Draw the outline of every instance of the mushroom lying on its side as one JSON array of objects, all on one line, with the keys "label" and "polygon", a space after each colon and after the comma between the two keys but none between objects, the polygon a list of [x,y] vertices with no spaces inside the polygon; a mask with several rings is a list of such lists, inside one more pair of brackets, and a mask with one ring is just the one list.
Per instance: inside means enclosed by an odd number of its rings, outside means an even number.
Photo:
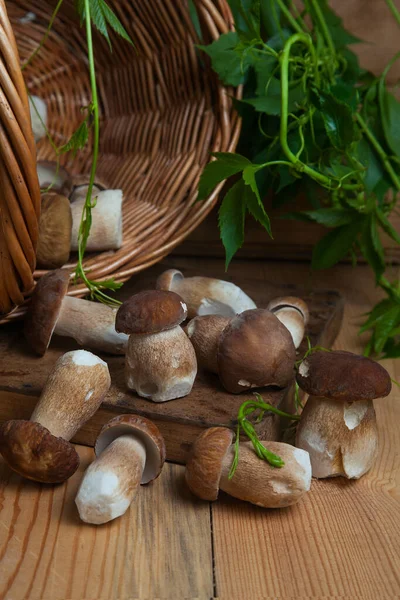
[{"label": "mushroom lying on its side", "polygon": [[298,502],[305,493],[309,491],[311,483],[311,467],[308,453],[287,444],[276,442],[261,442],[268,450],[279,455],[284,461],[284,466],[280,468],[274,467],[259,458],[255,452],[251,442],[239,443],[239,459],[236,471],[232,479],[228,477],[234,456],[233,433],[229,428],[215,427],[204,431],[194,443],[186,467],[185,477],[188,485],[193,494],[200,498],[210,501],[216,500],[220,489],[234,497],[267,508],[277,508],[289,506]]},{"label": "mushroom lying on its side", "polygon": [[[86,248],[88,252],[93,252],[111,250],[116,250],[121,248],[123,239],[122,212],[123,195],[121,190],[106,190],[97,192],[91,195],[96,199],[96,205],[92,212],[92,224]],[[74,251],[79,250],[78,237],[83,208],[86,201],[86,196],[78,196],[75,191],[76,199],[71,203],[72,219],[72,226],[71,249]]]},{"label": "mushroom lying on its side", "polygon": [[382,366],[370,359],[344,351],[317,352],[309,356],[301,363],[297,376],[298,385],[310,395],[301,416],[296,435],[296,446],[309,452],[311,460],[313,477],[320,478],[343,476],[350,479],[357,479],[369,471],[376,458],[378,446],[378,438],[376,418],[372,400],[387,396],[391,390],[390,376]]},{"label": "mushroom lying on its side", "polygon": [[24,332],[26,339],[32,348],[37,354],[44,355],[50,343],[53,333],[75,339],[79,345],[113,354],[124,355],[129,337],[124,334],[118,334],[115,329],[116,310],[107,305],[69,296],[67,294],[70,277],[69,271],[59,269],[48,273],[39,280],[33,293],[25,320]]},{"label": "mushroom lying on its side", "polygon": [[119,308],[116,320],[116,330],[130,335],[126,355],[126,380],[128,388],[134,390],[141,396],[157,402],[162,402],[182,397],[190,393],[197,373],[197,363],[194,348],[180,325],[185,319],[187,314],[186,305],[176,293],[157,290],[142,291],[133,296]]},{"label": "mushroom lying on its side", "polygon": [[110,376],[107,364],[96,356],[84,350],[79,350],[66,353],[58,359],[53,370],[50,374],[34,411],[29,421],[19,420],[7,421],[0,426],[0,451],[6,461],[14,471],[29,479],[47,483],[59,483],[71,477],[80,464],[77,452],[69,441],[82,426],[98,409],[111,384]]},{"label": "mushroom lying on its side", "polygon": [[70,254],[71,246],[72,217],[70,203],[67,197],[52,192],[42,195],[40,222],[39,220],[39,235],[37,251],[37,265],[42,268],[49,269],[53,269],[61,267],[67,263]]},{"label": "mushroom lying on its side", "polygon": [[34,137],[36,143],[46,136],[47,118],[47,106],[44,100],[36,96],[33,95],[29,97],[29,104],[31,120],[32,130]]},{"label": "mushroom lying on its side", "polygon": [[277,317],[287,328],[290,332],[296,349],[299,347],[304,337],[306,327],[309,320],[309,312],[308,307],[304,300],[297,297],[288,296],[276,298],[269,302],[268,309],[277,316]]},{"label": "mushroom lying on its side", "polygon": [[87,523],[96,524],[102,524],[123,515],[129,507],[135,497],[140,485],[146,484],[157,478],[161,472],[165,459],[166,453],[164,441],[157,427],[146,418],[134,415],[121,415],[108,422],[100,432],[95,445],[96,458],[86,471],[75,500],[81,519]]},{"label": "mushroom lying on its side", "polygon": [[37,161],[37,172],[40,188],[47,191],[47,188],[51,188],[49,191],[68,197],[70,192],[71,192],[72,186],[70,175],[66,169],[53,161]]},{"label": "mushroom lying on its side", "polygon": [[205,277],[194,277],[184,278],[183,274],[179,271],[174,269],[169,269],[159,276],[156,286],[159,290],[173,291],[180,295],[188,307],[188,317],[192,318],[196,316],[213,314],[231,317],[246,310],[256,308],[254,301],[250,298],[237,286],[231,282]]}]

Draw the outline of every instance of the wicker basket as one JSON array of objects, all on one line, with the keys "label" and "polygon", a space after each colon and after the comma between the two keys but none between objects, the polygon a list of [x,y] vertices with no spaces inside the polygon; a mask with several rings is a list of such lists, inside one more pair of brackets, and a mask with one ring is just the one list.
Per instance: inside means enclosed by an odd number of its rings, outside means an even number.
[{"label": "wicker basket", "polygon": [[[223,88],[205,60],[197,55],[194,44],[198,41],[189,13],[187,0],[112,0],[110,4],[135,42],[137,52],[118,38],[112,38],[113,50],[111,54],[104,38],[95,34],[95,51],[101,112],[101,142],[98,175],[109,187],[121,187],[124,192],[124,245],[119,251],[88,255],[85,262],[93,280],[111,276],[121,283],[163,258],[203,220],[215,204],[220,185],[204,203],[194,204],[199,176],[212,151],[231,151],[235,149],[240,130],[240,122],[232,106],[231,96],[241,91]],[[5,95],[3,72],[6,68],[14,80],[13,97],[8,98],[13,111],[16,97],[22,115],[19,136],[13,136],[0,125],[0,180],[5,178],[14,198],[11,204],[4,189],[0,193],[0,215],[3,232],[8,224],[14,235],[0,236],[0,288],[14,277],[13,305],[20,305],[32,287],[40,199],[35,178],[35,150],[27,119],[27,100],[18,63],[18,54],[13,37],[14,32],[22,63],[34,51],[45,33],[54,5],[50,0],[14,0],[6,3],[10,27],[2,0],[0,0],[1,52],[0,93]],[[63,8],[57,17],[45,46],[23,73],[30,92],[44,99],[47,103],[49,129],[57,144],[65,143],[82,119],[81,107],[88,105],[90,94],[84,29],[79,26],[71,0],[64,0]],[[208,43],[232,27],[232,18],[226,0],[195,0],[204,42]],[[91,161],[91,144],[75,158],[65,157],[61,162],[73,173],[88,173]],[[11,157],[23,175],[22,193],[15,193],[16,185],[7,178]],[[38,143],[38,159],[54,160],[54,154],[48,139]],[[3,318],[4,322],[20,317],[26,308],[24,304]],[[71,285],[69,294],[83,296],[87,289],[81,285]],[[0,118],[4,122],[5,103],[0,100]],[[46,271],[34,271],[34,279],[41,277]],[[65,267],[74,270],[72,262]],[[11,265],[6,273],[4,264]]]}]

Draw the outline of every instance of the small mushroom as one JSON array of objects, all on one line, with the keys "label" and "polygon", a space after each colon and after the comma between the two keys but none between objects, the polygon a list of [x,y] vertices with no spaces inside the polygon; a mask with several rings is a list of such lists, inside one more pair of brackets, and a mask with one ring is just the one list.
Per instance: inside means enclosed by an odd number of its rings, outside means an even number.
[{"label": "small mushroom", "polygon": [[[88,189],[90,180],[90,174],[85,174],[83,175],[74,175],[72,179],[72,189],[69,196],[70,202],[72,203],[79,200],[85,200],[87,196]],[[100,179],[96,176],[95,182],[92,189],[92,197],[97,195],[99,192],[107,190],[108,186]]]},{"label": "small mushroom", "polygon": [[61,267],[66,264],[69,258],[71,246],[71,239],[72,219],[70,203],[67,197],[52,192],[42,195],[40,222],[39,223],[39,237],[37,251],[37,263],[40,268],[53,269]]},{"label": "small mushroom", "polygon": [[196,355],[193,347],[180,325],[187,317],[187,307],[180,297],[173,292],[151,290],[141,292],[133,296],[119,308],[116,319],[116,330],[130,335],[126,355],[126,380],[128,388],[135,391],[141,396],[157,402],[162,402],[182,397],[190,393],[197,373]]},{"label": "small mushroom", "polygon": [[48,273],[39,280],[34,290],[25,320],[24,332],[27,340],[34,351],[41,356],[45,354],[54,333],[60,336],[71,337],[80,345],[112,354],[124,355],[128,340],[128,336],[116,333],[115,326],[116,309],[103,304],[69,296],[67,294],[70,277],[69,271],[59,269]]},{"label": "small mushroom", "polygon": [[136,496],[140,485],[146,484],[157,478],[161,472],[165,459],[166,451],[163,437],[154,423],[143,417],[128,414],[116,417],[107,423],[100,432],[95,445],[96,458],[86,471],[75,500],[81,519],[87,523],[96,524],[102,524],[123,515],[127,510]]},{"label": "small mushroom", "polygon": [[250,298],[237,286],[231,282],[205,277],[193,277],[185,278],[179,270],[171,269],[164,272],[158,277],[156,287],[160,290],[174,291],[182,297],[188,307],[188,317],[192,318],[196,316],[213,314],[231,317],[246,310],[256,308],[254,301]]},{"label": "small mushroom", "polygon": [[289,297],[281,297],[274,299],[269,303],[267,308],[276,315],[279,320],[285,325],[290,332],[296,349],[299,347],[304,337],[306,327],[309,320],[309,312],[308,307],[304,300],[296,297]]},{"label": "small mushroom", "polygon": [[288,330],[279,320],[276,316],[266,309],[256,309],[245,311],[231,320],[222,332],[218,345],[218,373],[222,384],[229,393],[240,393],[253,388],[271,386],[285,387],[294,379],[294,366],[296,358],[296,353],[292,338]]},{"label": "small mushroom", "polygon": [[40,188],[43,190],[47,190],[51,185],[51,191],[68,197],[72,186],[70,175],[65,168],[52,161],[37,161],[37,172]]},{"label": "small mushroom", "polygon": [[313,477],[320,478],[343,476],[350,479],[357,479],[370,470],[376,458],[378,446],[378,436],[375,411],[371,400],[387,396],[391,390],[390,376],[383,367],[371,359],[344,351],[324,352],[320,351],[310,355],[300,364],[297,379],[300,388],[310,394],[297,427],[296,446],[308,451],[310,455]]},{"label": "small mushroom", "polygon": [[196,317],[190,321],[184,330],[189,338],[195,350],[198,366],[203,369],[216,373],[218,372],[217,359],[218,345],[221,334],[232,318],[216,315],[205,315]]},{"label": "small mushroom", "polygon": [[48,379],[30,420],[13,420],[3,423],[0,427],[0,451],[6,461],[13,470],[26,478],[46,483],[59,483],[71,477],[79,465],[79,458],[75,449],[69,441],[86,421],[90,419],[99,407],[110,386],[111,381],[107,364],[95,355],[83,350],[66,353],[58,359]]},{"label": "small mushroom", "polygon": [[[96,200],[95,207],[92,212],[92,223],[89,237],[87,243],[86,249],[91,252],[109,250],[115,250],[121,248],[123,235],[122,218],[122,209],[123,195],[121,190],[105,190],[94,194],[93,196]],[[72,218],[72,227],[71,250],[79,250],[78,237],[83,208],[86,200],[86,196],[75,199],[71,204]]]},{"label": "small mushroom", "polygon": [[33,95],[29,97],[29,102],[30,114],[31,118],[32,130],[36,144],[40,140],[46,135],[47,119],[47,106],[43,99]]},{"label": "small mushroom", "polygon": [[255,452],[251,442],[239,443],[239,459],[236,471],[232,479],[228,477],[234,456],[233,433],[229,428],[215,427],[204,431],[194,443],[186,467],[185,475],[187,484],[194,495],[204,500],[213,501],[217,499],[220,489],[234,497],[267,508],[277,508],[289,506],[296,503],[311,487],[311,468],[309,454],[304,451],[284,443],[266,441],[261,442],[267,449],[281,457],[285,464],[280,468],[274,467],[259,458]]}]

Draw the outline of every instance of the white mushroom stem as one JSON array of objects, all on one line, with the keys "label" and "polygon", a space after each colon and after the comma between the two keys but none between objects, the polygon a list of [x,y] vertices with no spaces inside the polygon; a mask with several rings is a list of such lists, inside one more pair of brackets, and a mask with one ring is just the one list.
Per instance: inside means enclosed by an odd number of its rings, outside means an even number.
[{"label": "white mushroom stem", "polygon": [[130,335],[126,356],[126,379],[128,388],[137,392],[140,396],[151,399],[155,402],[162,402],[182,397],[190,393],[197,373],[197,363],[194,348],[181,327],[178,326],[165,331],[149,335]]},{"label": "white mushroom stem", "polygon": [[144,444],[132,434],[120,436],[112,442],[88,468],[82,481],[75,501],[81,518],[85,522],[93,524],[103,524],[124,514],[131,504],[140,486],[146,461],[146,450]]},{"label": "white mushroom stem", "polygon": [[32,95],[29,99],[29,104],[31,120],[33,134],[35,141],[36,143],[46,135],[47,119],[47,107],[45,102],[40,98],[36,96]]},{"label": "white mushroom stem", "polygon": [[232,317],[246,310],[256,308],[254,301],[237,286],[231,282],[205,277],[193,277],[185,278],[181,272],[176,270],[169,270],[164,273],[158,278],[157,285],[158,289],[173,291],[180,295],[188,306],[188,318],[204,315],[221,315],[227,317]]},{"label": "white mushroom stem", "polygon": [[115,329],[115,319],[117,310],[107,305],[101,303],[93,302],[69,296],[65,296],[63,300],[59,316],[54,331],[55,334],[62,336],[71,337],[76,340],[79,345],[113,354],[121,355],[125,354],[128,342],[128,336],[123,333],[117,333]]},{"label": "white mushroom stem", "polygon": [[273,311],[276,316],[285,326],[289,331],[291,335],[296,349],[299,347],[304,337],[305,331],[305,321],[303,315],[295,308],[287,306]]},{"label": "white mushroom stem", "polygon": [[[123,195],[121,190],[107,190],[99,192],[94,197],[98,199],[92,213],[92,224],[87,246],[87,251],[96,251],[115,250],[121,248],[123,232],[122,223],[122,209]],[[72,217],[72,227],[71,250],[78,250],[78,237],[83,208],[85,203],[86,197],[81,197],[71,203]]]},{"label": "white mushroom stem", "polygon": [[267,508],[277,508],[289,506],[298,502],[305,493],[309,491],[311,484],[311,467],[309,455],[304,451],[284,443],[267,441],[269,442],[261,442],[267,449],[281,457],[286,464],[280,468],[271,466],[268,462],[261,460],[256,454],[251,442],[240,443],[239,450],[239,461],[234,476],[230,480],[228,476],[234,455],[234,447],[231,447],[224,459],[222,474],[219,487],[228,494],[242,500]]},{"label": "white mushroom stem", "polygon": [[30,420],[38,423],[45,427],[55,436],[69,441],[86,421],[96,412],[109,389],[111,382],[107,364],[97,356],[84,350],[77,350],[65,354],[58,359],[46,383],[39,400],[33,412]]},{"label": "white mushroom stem", "polygon": [[376,459],[378,447],[378,436],[375,412],[372,401],[343,402],[310,396],[303,411],[296,433],[296,446],[309,452],[311,461],[313,477],[322,478],[341,476],[351,479],[357,479],[369,471]]}]

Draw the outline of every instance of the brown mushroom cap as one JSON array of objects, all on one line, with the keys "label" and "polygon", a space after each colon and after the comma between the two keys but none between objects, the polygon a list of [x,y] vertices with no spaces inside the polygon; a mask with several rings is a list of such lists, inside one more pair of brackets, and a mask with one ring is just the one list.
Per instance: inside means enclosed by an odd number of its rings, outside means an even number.
[{"label": "brown mushroom cap", "polygon": [[233,439],[234,434],[230,429],[222,427],[213,427],[203,432],[194,442],[186,466],[185,476],[188,486],[194,495],[202,499],[210,501],[216,500],[218,496],[220,481],[222,473],[224,459],[230,449]]},{"label": "brown mushroom cap", "polygon": [[161,472],[166,456],[166,451],[164,439],[156,425],[151,421],[141,416],[129,414],[125,414],[111,419],[102,429],[96,440],[95,449],[96,456],[98,456],[117,438],[124,435],[133,435],[142,441],[146,449],[146,462],[142,476],[141,484],[145,484],[157,478]]},{"label": "brown mushroom cap", "polygon": [[218,372],[221,381],[226,390],[232,393],[240,393],[254,387],[264,387],[270,385],[274,385],[282,388],[288,385],[294,377],[294,365],[296,358],[296,352],[290,332],[279,320],[276,316],[266,309],[253,309],[245,311],[231,320],[220,336],[218,350]]},{"label": "brown mushroom cap", "polygon": [[187,318],[187,308],[181,297],[177,294],[173,292],[157,290],[141,291],[136,294],[123,303],[117,312],[116,321],[116,331],[128,334],[152,334],[173,328],[177,326]]},{"label": "brown mushroom cap", "polygon": [[391,380],[387,371],[378,363],[368,358],[345,351],[334,351],[330,352],[320,351],[310,355],[301,363],[296,378],[300,387],[310,395],[322,397],[340,401],[371,400],[387,396],[391,390]]},{"label": "brown mushroom cap", "polygon": [[48,429],[33,421],[11,420],[2,424],[0,428],[0,451],[6,461],[12,469],[24,477],[33,480],[46,483],[60,483],[72,476],[79,466],[79,457],[73,445],[61,438],[53,436]]},{"label": "brown mushroom cap", "polygon": [[40,355],[44,355],[50,342],[60,311],[63,299],[67,292],[70,278],[68,271],[59,269],[51,272],[42,277],[37,284],[32,297],[25,320],[24,331],[26,339],[34,351]]},{"label": "brown mushroom cap", "polygon": [[307,305],[305,301],[300,298],[291,296],[277,297],[270,301],[267,308],[272,312],[276,312],[285,308],[293,308],[297,310],[303,317],[305,325],[307,325],[309,318],[309,310]]},{"label": "brown mushroom cap", "polygon": [[69,259],[71,244],[72,216],[70,203],[67,197],[60,194],[50,193],[42,195],[40,220],[39,227],[39,238],[37,250],[37,263],[40,267],[52,269],[63,266]]}]

